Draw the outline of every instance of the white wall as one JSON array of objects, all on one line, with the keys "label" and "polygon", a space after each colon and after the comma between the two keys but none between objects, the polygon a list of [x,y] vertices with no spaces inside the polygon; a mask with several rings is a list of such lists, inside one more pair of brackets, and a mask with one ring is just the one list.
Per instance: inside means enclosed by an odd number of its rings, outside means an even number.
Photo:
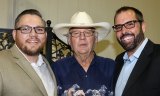
[{"label": "white wall", "polygon": [[[146,36],[156,43],[160,43],[159,33],[160,21],[160,12],[158,11],[160,8],[160,0],[0,0],[0,27],[3,28],[13,28],[13,23],[15,18],[22,10],[30,8],[34,8],[39,10],[43,15],[45,19],[46,20],[50,19],[52,21],[52,25],[50,26],[53,26],[58,23],[70,22],[70,18],[75,12],[80,11],[85,11],[89,13],[92,17],[95,22],[107,21],[113,24],[113,20],[114,14],[117,9],[122,6],[127,5],[135,7],[139,9],[143,12],[145,20],[147,23],[148,28],[147,26]],[[113,60],[116,56],[116,55],[123,51],[123,50],[117,42],[114,35],[114,34],[113,30],[106,38],[106,39],[101,42],[99,42],[96,48],[96,50],[97,54],[106,57],[113,58]]]}]

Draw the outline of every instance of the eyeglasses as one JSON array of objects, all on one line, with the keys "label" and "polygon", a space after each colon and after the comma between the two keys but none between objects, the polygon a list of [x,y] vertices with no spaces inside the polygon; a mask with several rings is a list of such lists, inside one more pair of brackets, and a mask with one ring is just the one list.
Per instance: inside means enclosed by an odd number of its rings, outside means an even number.
[{"label": "eyeglasses", "polygon": [[95,30],[87,30],[82,32],[78,31],[70,31],[69,34],[73,37],[80,37],[81,33],[83,33],[85,37],[88,37],[93,36],[94,32],[95,34]]},{"label": "eyeglasses", "polygon": [[129,21],[123,24],[119,24],[112,26],[113,30],[116,32],[121,31],[123,29],[123,25],[126,29],[130,29],[135,27],[135,23],[138,22],[142,23],[141,22],[143,21],[139,20],[131,20],[133,21]]},{"label": "eyeglasses", "polygon": [[34,29],[34,31],[38,34],[44,34],[45,32],[45,27],[35,27],[27,26],[23,26],[15,29],[16,30],[20,30],[21,32],[22,33],[27,34],[31,33],[32,29]]}]

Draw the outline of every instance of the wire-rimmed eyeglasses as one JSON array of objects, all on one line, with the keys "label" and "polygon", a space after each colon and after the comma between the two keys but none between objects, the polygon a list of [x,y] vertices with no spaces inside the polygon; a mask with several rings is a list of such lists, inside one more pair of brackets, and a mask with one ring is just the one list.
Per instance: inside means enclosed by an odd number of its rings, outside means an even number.
[{"label": "wire-rimmed eyeglasses", "polygon": [[116,32],[118,32],[122,30],[123,29],[123,25],[126,29],[130,29],[135,27],[135,23],[138,22],[142,23],[141,22],[143,21],[139,20],[131,20],[133,21],[129,21],[123,24],[119,24],[112,26],[113,30]]},{"label": "wire-rimmed eyeglasses", "polygon": [[44,34],[45,32],[45,27],[39,27],[41,26],[36,27],[26,26],[21,26],[23,27],[19,27],[14,30],[20,30],[21,32],[22,33],[27,34],[31,33],[32,29],[34,29],[34,31],[38,34]]},{"label": "wire-rimmed eyeglasses", "polygon": [[78,31],[70,31],[69,34],[73,37],[80,37],[81,35],[81,33],[83,33],[85,37],[89,37],[94,35],[95,31],[95,30],[90,29],[89,31],[89,29],[82,32]]}]

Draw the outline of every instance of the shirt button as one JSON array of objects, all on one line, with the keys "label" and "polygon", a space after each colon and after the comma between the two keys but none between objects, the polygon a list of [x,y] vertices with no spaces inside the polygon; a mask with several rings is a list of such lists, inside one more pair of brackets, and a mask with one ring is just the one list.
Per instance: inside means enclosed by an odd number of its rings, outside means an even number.
[{"label": "shirt button", "polygon": [[87,77],[87,75],[84,76]]}]

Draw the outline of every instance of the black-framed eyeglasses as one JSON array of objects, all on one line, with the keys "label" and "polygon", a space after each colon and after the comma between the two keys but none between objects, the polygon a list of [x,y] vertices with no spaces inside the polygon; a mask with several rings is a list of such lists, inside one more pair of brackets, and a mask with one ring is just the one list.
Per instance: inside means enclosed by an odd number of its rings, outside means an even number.
[{"label": "black-framed eyeglasses", "polygon": [[82,32],[78,31],[70,31],[69,34],[73,37],[80,37],[81,35],[81,33],[83,33],[85,37],[89,37],[94,35],[95,32],[96,31],[91,29],[90,31],[89,29]]},{"label": "black-framed eyeglasses", "polygon": [[31,33],[32,29],[34,29],[34,31],[38,34],[44,34],[45,33],[45,29],[47,28],[43,27],[39,27],[41,26],[36,27],[26,26],[21,26],[23,27],[19,27],[14,30],[20,30],[21,32],[22,33],[27,34]]},{"label": "black-framed eyeglasses", "polygon": [[122,30],[123,29],[123,25],[126,29],[130,29],[135,27],[135,23],[138,22],[142,23],[141,22],[143,21],[139,20],[131,20],[133,21],[129,21],[123,24],[119,24],[112,26],[113,30],[116,32],[118,32]]}]

